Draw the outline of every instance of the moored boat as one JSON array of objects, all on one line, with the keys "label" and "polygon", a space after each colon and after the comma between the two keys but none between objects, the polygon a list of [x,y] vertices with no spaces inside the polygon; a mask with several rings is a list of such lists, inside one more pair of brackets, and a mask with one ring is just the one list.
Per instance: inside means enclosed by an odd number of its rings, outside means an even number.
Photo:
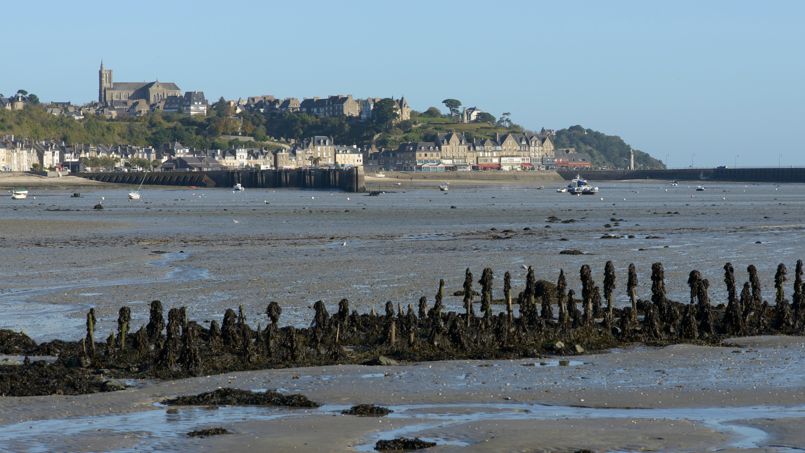
[{"label": "moored boat", "polygon": [[598,193],[598,187],[591,186],[588,181],[584,179],[577,175],[570,183],[567,187],[567,192],[574,195],[590,195]]},{"label": "moored boat", "polygon": [[15,200],[20,200],[27,199],[28,194],[28,190],[24,188],[14,188],[11,192],[11,198]]}]

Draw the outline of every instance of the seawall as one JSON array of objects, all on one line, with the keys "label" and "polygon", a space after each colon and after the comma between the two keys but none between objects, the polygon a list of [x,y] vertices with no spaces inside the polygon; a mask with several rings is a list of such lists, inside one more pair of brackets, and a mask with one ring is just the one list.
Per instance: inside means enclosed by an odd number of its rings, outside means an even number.
[{"label": "seawall", "polygon": [[568,181],[578,175],[591,181],[610,180],[631,180],[640,179],[663,180],[708,181],[791,183],[805,183],[805,168],[697,168],[654,170],[559,170],[558,173]]},{"label": "seawall", "polygon": [[246,188],[284,188],[338,189],[350,192],[365,192],[364,172],[362,166],[349,169],[322,169],[316,168],[268,170],[201,171],[197,172],[176,171],[164,172],[150,172],[146,174],[139,172],[112,172],[82,173],[78,176],[101,182],[121,184],[140,184],[141,180],[146,185],[217,187],[231,188],[238,182]]}]

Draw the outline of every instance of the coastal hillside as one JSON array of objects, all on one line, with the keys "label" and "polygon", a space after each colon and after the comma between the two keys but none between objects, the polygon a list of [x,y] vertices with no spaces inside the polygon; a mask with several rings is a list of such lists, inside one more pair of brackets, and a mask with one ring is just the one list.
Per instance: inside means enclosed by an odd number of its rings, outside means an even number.
[{"label": "coastal hillside", "polygon": [[577,151],[589,155],[594,166],[598,167],[623,168],[627,166],[630,158],[630,151],[634,150],[635,168],[640,169],[665,169],[665,163],[640,150],[634,149],[619,136],[609,135],[590,129],[586,129],[578,125],[556,131],[554,142],[555,148],[573,148]]},{"label": "coastal hillside", "polygon": [[[463,122],[452,113],[444,114],[434,106],[423,112],[412,111],[409,120],[396,121],[393,114],[379,115],[370,121],[360,122],[344,117],[323,118],[300,112],[270,113],[244,111],[236,114],[228,104],[221,100],[212,105],[207,117],[194,117],[172,113],[152,112],[141,117],[121,119],[107,119],[100,116],[88,115],[78,120],[62,115],[58,116],[50,114],[43,105],[29,105],[19,111],[0,110],[0,135],[10,134],[36,140],[53,140],[67,144],[124,144],[159,147],[176,142],[198,149],[225,149],[246,143],[271,150],[286,147],[292,142],[317,135],[331,136],[339,144],[394,149],[404,142],[434,141],[439,134],[454,132],[464,135],[468,141],[480,140],[510,133],[528,133],[529,131],[511,121],[506,113],[499,118],[486,114],[473,121]],[[575,148],[576,152],[587,153],[596,167],[625,167],[631,148],[622,138],[578,126],[556,131],[554,142],[555,148]],[[649,169],[664,168],[664,164],[643,151],[635,150],[636,167]]]}]

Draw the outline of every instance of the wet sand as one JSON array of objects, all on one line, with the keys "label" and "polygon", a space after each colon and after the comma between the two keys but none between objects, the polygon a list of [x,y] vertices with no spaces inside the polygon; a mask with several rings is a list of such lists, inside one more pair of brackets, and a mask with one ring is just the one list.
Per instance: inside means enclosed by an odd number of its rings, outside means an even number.
[{"label": "wet sand", "polygon": [[[511,270],[515,287],[522,288],[525,274],[521,265],[534,265],[538,278],[555,279],[559,268],[565,269],[570,287],[578,289],[578,267],[587,262],[600,282],[605,261],[612,258],[618,270],[617,304],[626,305],[624,270],[630,261],[638,265],[641,297],[649,295],[651,262],[664,262],[669,297],[685,301],[687,272],[696,267],[710,280],[713,304],[725,301],[721,265],[732,260],[741,285],[747,264],[757,264],[767,299],[771,297],[775,264],[802,258],[805,235],[805,201],[801,185],[786,186],[722,184],[696,194],[691,187],[671,188],[659,183],[613,183],[602,186],[601,197],[575,197],[546,190],[493,184],[484,188],[457,188],[445,195],[435,189],[403,190],[378,196],[299,190],[249,190],[238,195],[226,190],[149,189],[140,204],[125,199],[126,189],[107,187],[82,190],[82,199],[69,198],[73,190],[42,188],[35,199],[21,203],[0,199],[3,263],[0,269],[0,328],[24,329],[35,340],[82,337],[86,310],[95,306],[101,339],[114,330],[119,306],[130,305],[134,326],[147,321],[149,300],[161,299],[166,308],[186,305],[193,319],[216,320],[224,310],[242,304],[251,323],[264,322],[267,301],[276,300],[283,305],[283,323],[307,325],[313,302],[322,298],[331,308],[344,296],[362,313],[387,302],[413,303],[424,294],[431,302],[440,277],[447,280],[447,295],[460,288],[464,269],[491,266],[496,271],[495,297],[500,297],[502,273]],[[397,428],[421,424],[412,414],[422,410],[430,425],[411,434],[440,439],[442,449],[534,450],[666,448],[699,451],[711,445],[734,449],[747,435],[704,424],[697,418],[664,422],[642,414],[633,420],[570,412],[560,421],[515,419],[528,405],[549,404],[563,407],[668,409],[777,407],[800,408],[805,404],[802,338],[766,337],[730,341],[736,346],[718,348],[683,345],[661,348],[633,347],[577,358],[583,363],[560,368],[557,358],[508,361],[450,361],[387,367],[343,366],[246,372],[168,382],[148,383],[120,392],[69,397],[0,398],[0,443],[14,450],[42,449],[79,451],[140,449],[185,450],[189,447],[217,451],[249,446],[269,448],[274,443],[303,451],[342,451],[365,445]],[[332,408],[314,411],[264,410],[257,414],[239,409],[207,420],[200,409],[181,409],[174,416],[153,404],[165,398],[226,386],[299,392]],[[805,440],[792,426],[802,422],[803,415],[768,420],[765,414],[739,423],[767,434],[757,446],[804,445]],[[367,419],[337,415],[336,408],[360,403],[401,406],[402,418]],[[457,414],[502,413],[482,422],[467,416],[440,428],[434,412],[447,403]],[[185,439],[183,432],[222,424],[236,434],[204,439]],[[575,428],[572,437],[554,429],[564,421]],[[446,297],[447,310],[461,309],[459,297]],[[563,249],[582,250],[586,255],[559,255]],[[620,239],[600,239],[605,234],[617,234]],[[103,212],[91,207],[103,200]]]},{"label": "wet sand", "polygon": [[[92,451],[99,448],[181,450],[191,447],[220,452],[236,448],[292,448],[302,451],[341,451],[373,445],[375,441],[402,434],[438,440],[440,452],[469,447],[474,451],[507,451],[534,448],[561,451],[569,449],[618,450],[655,449],[699,451],[708,448],[763,448],[773,445],[803,445],[805,436],[791,427],[805,420],[805,376],[800,372],[805,339],[797,337],[762,337],[742,339],[745,346],[710,347],[683,345],[662,348],[632,347],[578,358],[568,366],[557,366],[555,357],[504,361],[452,361],[390,366],[336,366],[243,372],[165,382],[143,382],[121,392],[75,396],[0,398],[0,443],[24,451],[44,442],[52,450]],[[285,393],[301,393],[324,405],[318,409],[228,408],[179,408],[176,415],[155,404],[167,398],[213,390],[222,386],[250,390],[277,389]],[[396,411],[383,419],[340,415],[340,410],[361,402],[387,406]],[[185,431],[221,425],[235,434],[203,439],[185,439]],[[61,433],[58,437],[44,436],[39,430]],[[110,430],[109,435],[97,439],[97,430]]]},{"label": "wet sand", "polygon": [[102,183],[75,176],[49,177],[24,173],[8,173],[0,172],[0,189],[10,189],[15,187],[38,188],[63,188],[100,187],[104,184]]}]

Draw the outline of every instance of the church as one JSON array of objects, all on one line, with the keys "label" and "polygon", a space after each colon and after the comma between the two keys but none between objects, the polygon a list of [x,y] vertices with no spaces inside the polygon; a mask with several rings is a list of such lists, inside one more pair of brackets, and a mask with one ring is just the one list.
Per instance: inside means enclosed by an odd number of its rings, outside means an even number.
[{"label": "church", "polygon": [[99,87],[98,100],[101,105],[108,106],[124,104],[129,101],[144,100],[150,105],[156,104],[165,100],[169,97],[174,96],[179,97],[183,95],[180,89],[175,83],[154,81],[152,82],[113,82],[112,70],[104,68],[103,62],[101,62],[99,73]]}]

